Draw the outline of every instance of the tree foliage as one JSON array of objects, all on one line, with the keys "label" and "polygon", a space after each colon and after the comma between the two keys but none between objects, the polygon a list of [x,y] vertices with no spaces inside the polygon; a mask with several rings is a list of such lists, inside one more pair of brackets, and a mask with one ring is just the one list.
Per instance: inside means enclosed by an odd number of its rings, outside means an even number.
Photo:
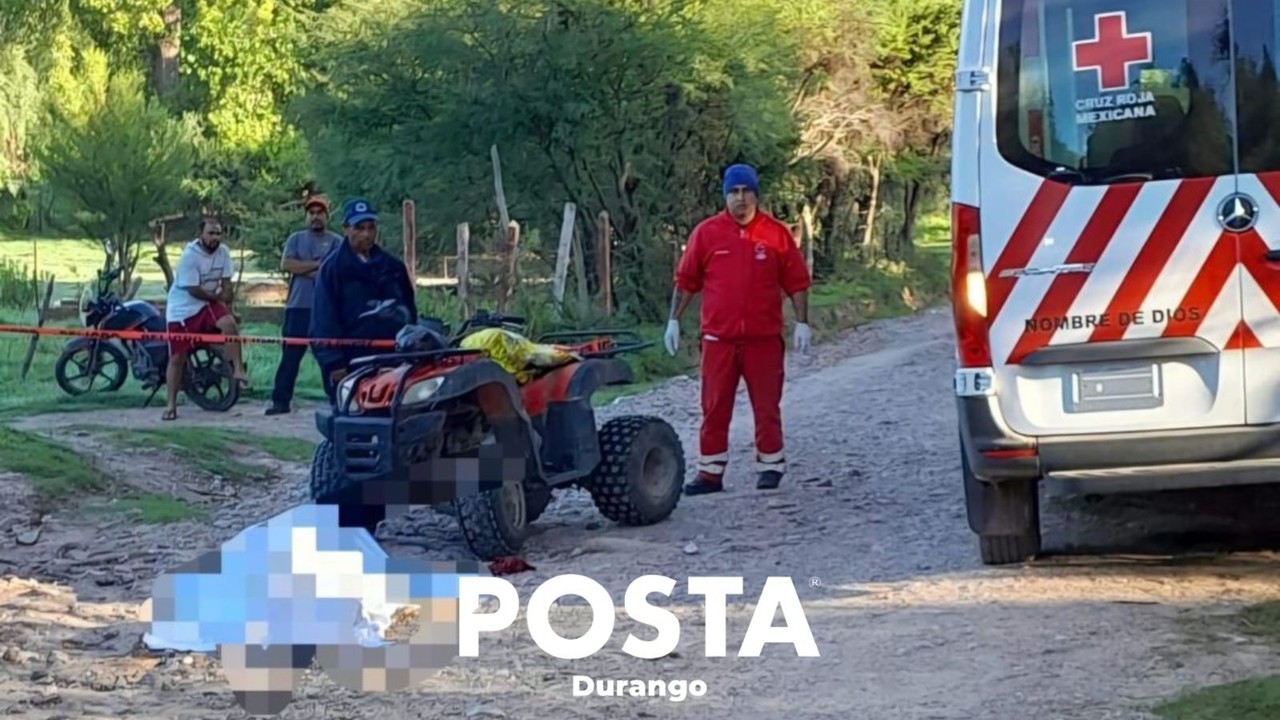
[{"label": "tree foliage", "polygon": [[[756,163],[770,180],[782,174],[799,138],[786,91],[795,69],[796,44],[771,39],[768,2],[735,5],[736,23],[725,22],[730,2],[630,2],[626,0],[526,0],[510,7],[484,0],[442,0],[424,11],[398,14],[361,35],[327,37],[319,62],[325,79],[299,105],[299,121],[313,141],[322,183],[391,205],[408,196],[421,197],[429,209],[428,227],[442,245],[449,241],[455,223],[494,215],[488,148],[496,143],[503,157],[511,211],[555,238],[564,201],[576,203],[585,238],[592,240],[594,215],[603,209],[612,217],[617,244],[618,304],[639,311],[670,290],[667,277],[639,269],[671,266],[681,240],[718,200],[718,177],[724,166],[739,160]],[[366,8],[348,3],[335,10],[336,28],[350,27]]]},{"label": "tree foliage", "polygon": [[101,85],[83,85],[68,105],[55,105],[46,141],[37,151],[52,189],[77,201],[76,221],[89,236],[102,240],[110,264],[123,269],[121,279],[127,286],[138,259],[139,243],[150,236],[149,223],[181,202],[193,162],[193,130],[189,124],[170,116],[160,104],[144,95],[143,80],[139,73],[124,69],[101,78]]},{"label": "tree foliage", "polygon": [[914,220],[922,204],[945,188],[946,155],[959,0],[460,0],[46,0],[0,6],[0,223],[21,223],[46,212],[39,198],[57,197],[60,223],[134,239],[157,216],[215,214],[273,270],[286,232],[300,222],[303,193],[321,189],[337,201],[359,193],[383,208],[386,243],[399,246],[398,206],[409,197],[418,205],[418,256],[424,267],[452,251],[455,224],[471,224],[474,252],[495,251],[498,226],[489,148],[499,148],[509,214],[521,223],[524,248],[553,258],[565,202],[574,202],[589,284],[595,286],[596,214],[607,211],[612,223],[615,306],[639,318],[663,312],[675,256],[694,224],[720,208],[720,171],[733,162],[751,162],[761,169],[767,207],[791,223],[812,215],[817,233],[817,271],[829,275],[866,259],[909,256]]}]

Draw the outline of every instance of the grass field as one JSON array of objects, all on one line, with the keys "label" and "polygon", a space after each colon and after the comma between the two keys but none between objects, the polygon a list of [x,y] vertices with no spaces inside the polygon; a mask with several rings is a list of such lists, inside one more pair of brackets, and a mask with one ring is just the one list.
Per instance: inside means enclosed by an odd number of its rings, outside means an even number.
[{"label": "grass field", "polygon": [[32,483],[36,492],[43,500],[54,501],[78,494],[104,490],[110,481],[105,475],[82,456],[53,441],[36,434],[16,430],[0,425],[0,468],[26,476]]},{"label": "grass field", "polygon": [[170,522],[203,515],[204,511],[175,498],[118,487],[113,478],[92,463],[89,458],[41,435],[0,426],[0,469],[20,474],[27,478],[36,494],[37,505],[45,507],[64,507],[69,500],[106,493],[110,496],[85,511],[92,512],[122,513],[132,516],[133,521],[146,524]]},{"label": "grass field", "polygon": [[[1165,720],[1273,720],[1280,717],[1280,675],[1271,675],[1238,682],[1224,684],[1189,691],[1174,699],[1155,708],[1155,713]],[[1267,602],[1247,607],[1235,620],[1233,631],[1259,638],[1280,649],[1280,602]]]},{"label": "grass field", "polygon": [[[141,406],[149,392],[142,391],[140,382],[130,377],[118,392],[93,392],[77,397],[66,395],[55,382],[55,363],[65,344],[71,338],[45,336],[37,341],[35,357],[25,380],[19,375],[30,344],[30,336],[8,334],[0,336],[0,401],[0,417],[76,410]],[[245,344],[243,348],[253,387],[251,391],[242,394],[242,399],[262,401],[269,399],[281,351],[279,345]],[[324,400],[320,371],[309,353],[304,359],[299,375],[295,397],[300,400]],[[35,311],[21,312],[0,310],[0,322],[7,324],[33,325],[36,317]],[[247,324],[241,329],[244,335],[279,337],[279,326],[263,324]],[[165,399],[163,390],[152,399],[152,406],[163,408]],[[48,325],[78,327],[75,321],[68,320]],[[186,404],[185,398],[179,394],[179,404]]]},{"label": "grass field", "polygon": [[[54,300],[79,297],[84,287],[91,286],[103,265],[104,255],[100,244],[89,240],[70,238],[46,238],[18,235],[0,231],[0,265],[8,263],[11,268],[21,268],[26,277],[40,276],[40,287],[44,286],[46,274],[52,273],[55,279]],[[161,298],[165,296],[164,276],[158,265],[151,259],[155,254],[154,249],[149,245],[143,248],[136,275],[143,281],[138,294],[139,298]],[[244,266],[244,281],[271,279],[270,274],[256,270],[253,262],[254,254],[246,250],[242,257],[239,249],[232,247],[232,256],[237,268]],[[166,242],[170,264],[176,264],[184,246],[189,239]]]},{"label": "grass field", "polygon": [[266,478],[270,473],[263,467],[243,461],[236,456],[245,449],[251,448],[279,461],[293,463],[305,463],[313,459],[314,443],[292,437],[256,435],[243,431],[224,428],[190,427],[178,427],[158,429],[123,429],[89,425],[91,426],[70,426],[68,430],[83,430],[104,436],[122,444],[138,445],[158,451],[172,453],[186,466],[208,475],[238,481]]}]

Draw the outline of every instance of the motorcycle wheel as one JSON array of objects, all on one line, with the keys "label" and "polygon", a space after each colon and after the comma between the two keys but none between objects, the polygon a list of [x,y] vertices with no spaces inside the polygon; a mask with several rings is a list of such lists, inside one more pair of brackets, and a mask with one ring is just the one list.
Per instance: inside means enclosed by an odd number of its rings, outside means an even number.
[{"label": "motorcycle wheel", "polygon": [[230,365],[221,351],[213,348],[198,347],[189,354],[184,393],[194,404],[206,411],[225,412],[238,402],[240,391],[239,385],[235,382]]},{"label": "motorcycle wheel", "polygon": [[[107,342],[96,343],[98,365],[93,375],[88,375],[88,369],[95,348],[95,344],[83,344],[61,354],[56,362],[55,369],[55,378],[60,388],[69,395],[74,396],[82,395],[93,390],[93,383],[98,377],[106,378],[107,384],[102,388],[109,393],[119,390],[127,379],[128,360],[122,351],[114,344]],[[68,375],[69,367],[75,367],[81,372],[77,375]],[[82,388],[74,383],[78,380],[87,379],[87,384]]]}]

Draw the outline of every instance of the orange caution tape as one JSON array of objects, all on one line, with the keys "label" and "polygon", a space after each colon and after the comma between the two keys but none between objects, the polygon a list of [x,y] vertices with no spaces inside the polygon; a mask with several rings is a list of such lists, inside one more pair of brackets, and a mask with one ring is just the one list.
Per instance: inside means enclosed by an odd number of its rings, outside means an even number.
[{"label": "orange caution tape", "polygon": [[323,346],[351,346],[381,348],[395,348],[395,340],[335,339],[208,334],[157,332],[133,330],[111,330],[60,328],[0,325],[0,333],[23,334],[41,336],[59,336],[94,337],[107,339],[116,338],[124,340],[173,340],[213,344],[231,343],[252,344],[273,344]]}]

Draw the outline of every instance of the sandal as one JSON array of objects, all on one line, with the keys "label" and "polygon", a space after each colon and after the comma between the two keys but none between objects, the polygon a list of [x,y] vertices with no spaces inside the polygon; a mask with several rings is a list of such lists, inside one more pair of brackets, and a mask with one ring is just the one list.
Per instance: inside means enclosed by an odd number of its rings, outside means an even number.
[{"label": "sandal", "polygon": [[170,410],[166,409],[162,416],[162,421],[171,421],[176,419],[177,415],[177,410]]}]

